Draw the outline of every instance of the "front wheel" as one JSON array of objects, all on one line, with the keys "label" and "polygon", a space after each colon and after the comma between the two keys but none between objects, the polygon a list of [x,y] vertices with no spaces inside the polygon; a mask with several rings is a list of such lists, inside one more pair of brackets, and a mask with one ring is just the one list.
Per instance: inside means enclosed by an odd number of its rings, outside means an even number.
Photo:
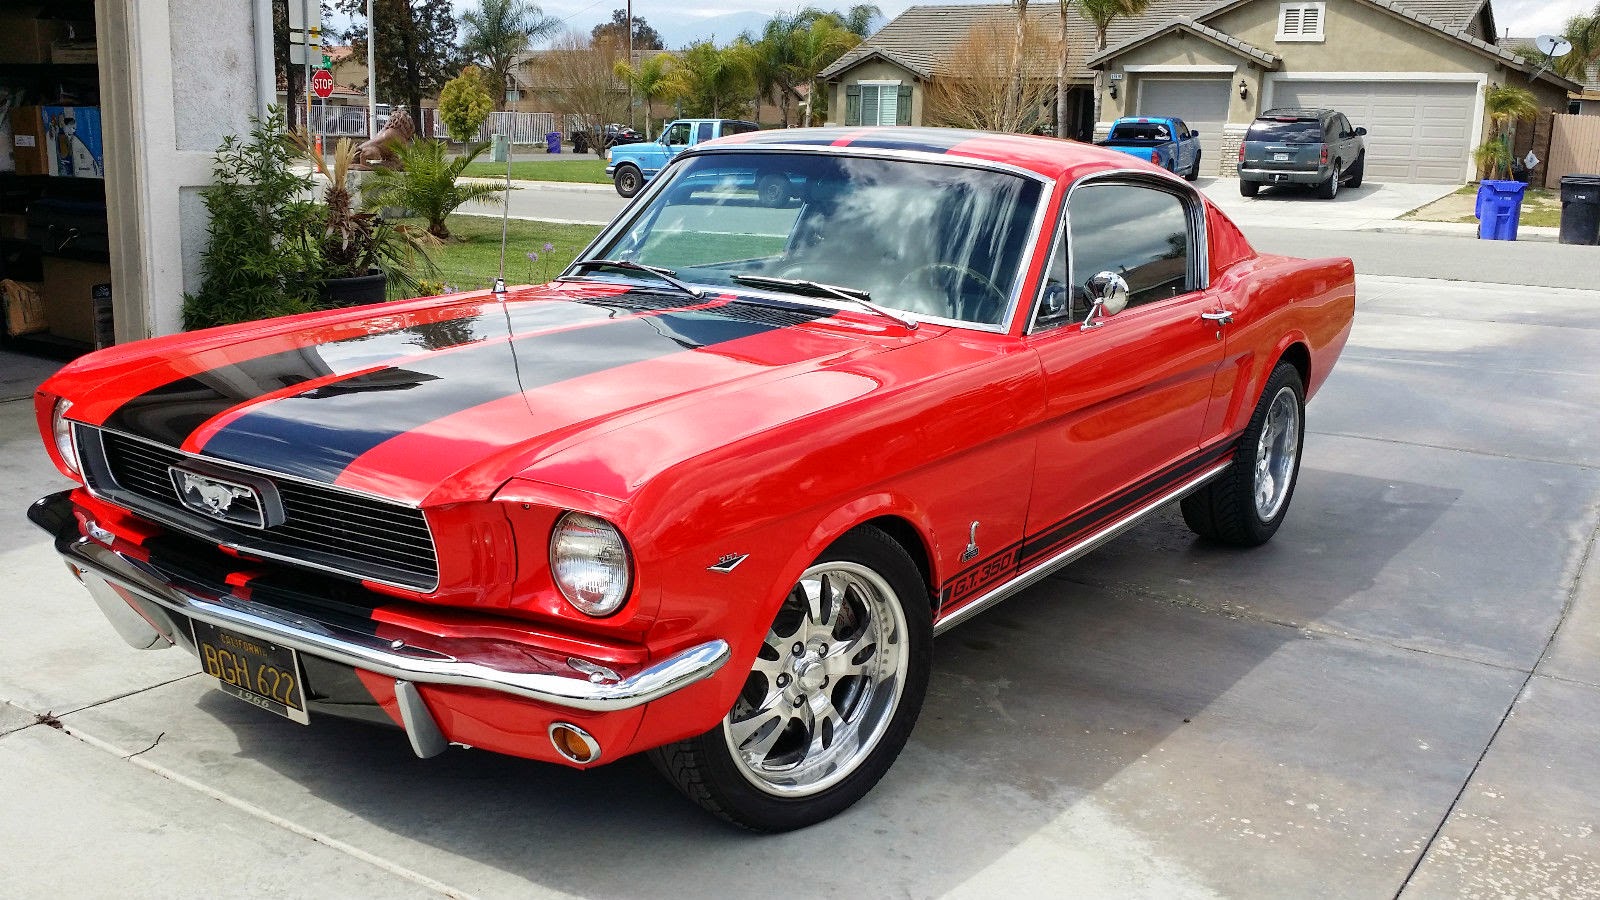
[{"label": "front wheel", "polygon": [[650,751],[655,766],[686,796],[717,816],[751,830],[780,833],[833,817],[863,797],[885,773],[904,746],[922,705],[931,669],[931,604],[925,584],[905,550],[877,528],[862,527],[844,535],[802,574],[781,605],[734,705],[721,723],[697,737]]},{"label": "front wheel", "polygon": [[1349,171],[1347,176],[1348,182],[1348,186],[1352,188],[1357,188],[1361,187],[1364,177],[1364,161],[1365,157],[1363,151]]},{"label": "front wheel", "polygon": [[639,192],[643,184],[642,173],[636,167],[629,165],[624,165],[617,168],[614,175],[614,184],[617,191],[622,198],[632,198]]},{"label": "front wheel", "polygon": [[1297,479],[1304,438],[1304,388],[1299,372],[1290,362],[1278,362],[1244,432],[1232,463],[1222,474],[1180,501],[1185,523],[1199,536],[1238,546],[1259,546],[1272,538],[1287,512]]}]

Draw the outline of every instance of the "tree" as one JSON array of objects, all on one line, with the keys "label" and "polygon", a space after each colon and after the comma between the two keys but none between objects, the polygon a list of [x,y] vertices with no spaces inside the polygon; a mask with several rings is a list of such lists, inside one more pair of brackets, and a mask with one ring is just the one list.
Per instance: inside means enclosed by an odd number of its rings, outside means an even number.
[{"label": "tree", "polygon": [[538,5],[520,0],[481,0],[477,10],[468,10],[461,16],[462,50],[468,58],[482,64],[485,74],[485,85],[496,109],[503,109],[512,67],[518,57],[526,53],[534,41],[549,36],[559,27],[560,20],[545,16]]},{"label": "tree", "polygon": [[476,65],[467,65],[460,74],[445,85],[440,94],[439,114],[452,140],[465,143],[474,140],[494,106],[489,93],[484,86],[481,70]]},{"label": "tree", "polygon": [[[1097,53],[1106,49],[1108,29],[1116,18],[1130,18],[1142,15],[1150,6],[1150,0],[1074,0],[1083,16],[1095,25]],[[1101,100],[1100,73],[1096,71],[1094,95],[1095,117],[1099,121]],[[1058,110],[1064,109],[1065,91],[1061,89],[1061,94],[1058,98]],[[1067,0],[1061,0],[1064,14]],[[1064,88],[1065,79],[1063,74],[1060,87]]]},{"label": "tree", "polygon": [[[456,45],[456,23],[449,0],[374,0],[376,80],[379,98],[405,102],[418,126],[422,127],[421,106],[423,98],[434,96],[460,68],[460,52]],[[357,58],[365,58],[367,43],[366,0],[336,0],[337,10],[352,18],[352,26],[343,35]]]},{"label": "tree", "polygon": [[800,123],[806,126],[822,121],[827,111],[825,87],[817,80],[821,71],[861,42],[861,37],[843,26],[837,16],[829,15],[815,19],[792,34],[793,47],[791,52],[797,84],[809,84],[808,121]]},{"label": "tree", "polygon": [[644,101],[645,109],[646,139],[653,138],[650,110],[653,101],[670,97],[677,93],[678,83],[673,76],[675,58],[669,53],[658,53],[641,60],[637,68],[619,60],[615,67],[615,75],[625,83],[632,95],[640,97]]},{"label": "tree", "polygon": [[595,41],[578,33],[569,32],[555,42],[553,48],[531,64],[539,73],[559,113],[578,117],[596,155],[603,155],[605,146],[600,132],[604,123],[623,120],[627,112],[627,93],[616,75],[616,65],[621,61],[622,49],[610,41]]},{"label": "tree", "polygon": [[1600,1],[1589,15],[1576,16],[1568,20],[1562,34],[1572,45],[1572,51],[1553,61],[1556,73],[1580,83],[1585,82],[1588,67],[1600,61]]},{"label": "tree", "polygon": [[455,209],[468,202],[482,202],[506,190],[502,185],[489,182],[458,182],[463,170],[489,148],[487,142],[470,145],[465,154],[451,158],[443,141],[420,139],[396,149],[400,167],[374,169],[361,185],[360,192],[364,205],[369,208],[389,206],[412,210],[429,221],[428,232],[439,240],[451,237],[444,219]]},{"label": "tree", "polygon": [[1474,157],[1489,178],[1509,177],[1512,170],[1511,131],[1514,122],[1536,117],[1539,112],[1537,101],[1531,91],[1520,86],[1492,84],[1485,86],[1485,112],[1494,131],[1493,135],[1474,151]]},{"label": "tree", "polygon": [[[623,9],[613,10],[611,21],[594,26],[591,32],[591,40],[597,42],[609,41],[622,48],[628,48],[628,35],[627,12]],[[641,17],[635,15],[632,20],[633,31],[632,50],[637,51],[662,50],[666,49],[659,33]]]},{"label": "tree", "polygon": [[863,40],[873,32],[871,26],[874,21],[882,16],[882,10],[875,4],[860,4],[850,7],[848,11],[842,14],[836,14],[842,26]]},{"label": "tree", "polygon": [[674,87],[682,101],[685,114],[693,116],[723,117],[743,114],[754,89],[746,53],[737,46],[719,49],[711,40],[701,40],[690,44],[683,52],[673,75]]},{"label": "tree", "polygon": [[[1047,59],[1056,54],[1056,44],[1046,29],[1031,21],[1024,29],[1020,46],[1000,17],[972,27],[962,41],[955,46],[944,67],[928,84],[925,117],[930,124],[1005,132],[1030,132],[1048,120],[1048,102],[1051,86],[1046,79],[1034,77],[1015,78],[1018,71],[1044,70]],[[1020,62],[1014,66],[1010,61],[1014,52]]]}]

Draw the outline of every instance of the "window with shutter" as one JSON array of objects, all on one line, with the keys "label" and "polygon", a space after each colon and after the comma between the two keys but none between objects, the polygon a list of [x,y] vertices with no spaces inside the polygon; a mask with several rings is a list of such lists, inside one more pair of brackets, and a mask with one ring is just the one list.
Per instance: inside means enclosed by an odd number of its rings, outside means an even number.
[{"label": "window with shutter", "polygon": [[895,124],[906,125],[911,125],[912,95],[911,86],[902,84],[898,87],[897,112]]},{"label": "window with shutter", "polygon": [[1279,28],[1276,37],[1277,41],[1286,41],[1319,42],[1324,40],[1325,3],[1320,2],[1285,3],[1280,5]]},{"label": "window with shutter", "polygon": [[859,84],[861,102],[860,121],[847,121],[847,124],[880,125],[909,124],[910,104],[909,89],[897,81],[863,82]]}]

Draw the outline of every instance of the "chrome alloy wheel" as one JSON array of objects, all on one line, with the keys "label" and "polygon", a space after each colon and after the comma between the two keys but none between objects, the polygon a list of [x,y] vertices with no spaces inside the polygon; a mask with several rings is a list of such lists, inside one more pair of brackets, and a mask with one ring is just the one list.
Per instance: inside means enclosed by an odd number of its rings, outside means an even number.
[{"label": "chrome alloy wheel", "polygon": [[1256,512],[1261,521],[1269,522],[1278,514],[1288,496],[1300,446],[1301,410],[1295,390],[1285,384],[1273,397],[1261,430],[1255,457],[1254,489],[1253,493]]},{"label": "chrome alloy wheel", "polygon": [[871,755],[893,718],[904,690],[909,660],[907,623],[900,599],[887,581],[869,567],[846,561],[830,561],[808,568],[786,598],[761,648],[738,701],[724,721],[722,731],[738,771],[759,790],[775,796],[796,798],[821,793],[850,775]]}]

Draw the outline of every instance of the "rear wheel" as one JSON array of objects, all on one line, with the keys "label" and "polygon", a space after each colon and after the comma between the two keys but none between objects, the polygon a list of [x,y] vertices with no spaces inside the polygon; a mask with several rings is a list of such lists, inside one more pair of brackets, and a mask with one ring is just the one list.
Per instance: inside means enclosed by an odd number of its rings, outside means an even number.
[{"label": "rear wheel", "polygon": [[1222,474],[1181,501],[1182,514],[1189,528],[1200,536],[1236,546],[1257,546],[1271,539],[1286,514],[1295,487],[1303,445],[1304,389],[1298,370],[1288,362],[1278,362],[1244,433],[1232,463]]},{"label": "rear wheel", "polygon": [[789,200],[791,192],[791,186],[787,177],[775,174],[770,174],[762,177],[757,183],[757,193],[762,204],[771,207],[776,207],[785,203]]},{"label": "rear wheel", "polygon": [[639,192],[643,184],[642,174],[639,169],[631,165],[622,165],[617,168],[614,174],[614,184],[619,195],[625,198],[631,198]]},{"label": "rear wheel", "polygon": [[1334,160],[1329,176],[1318,188],[1318,196],[1323,199],[1333,199],[1337,196],[1340,185],[1340,160]]},{"label": "rear wheel", "polygon": [[1185,179],[1191,182],[1197,180],[1201,163],[1201,154],[1197,151],[1191,166],[1184,175]]},{"label": "rear wheel", "polygon": [[1348,186],[1352,188],[1357,188],[1361,186],[1364,178],[1364,150],[1349,171],[1348,176]]},{"label": "rear wheel", "polygon": [[1239,186],[1241,195],[1247,198],[1255,197],[1257,195],[1260,185],[1256,182],[1241,179]]},{"label": "rear wheel", "polygon": [[687,797],[725,820],[756,831],[781,833],[833,817],[864,796],[884,775],[905,744],[923,701],[931,667],[931,608],[926,587],[907,553],[883,532],[865,526],[843,536],[800,576],[777,613],[738,698],[722,722],[700,736],[650,751],[655,766]]}]

